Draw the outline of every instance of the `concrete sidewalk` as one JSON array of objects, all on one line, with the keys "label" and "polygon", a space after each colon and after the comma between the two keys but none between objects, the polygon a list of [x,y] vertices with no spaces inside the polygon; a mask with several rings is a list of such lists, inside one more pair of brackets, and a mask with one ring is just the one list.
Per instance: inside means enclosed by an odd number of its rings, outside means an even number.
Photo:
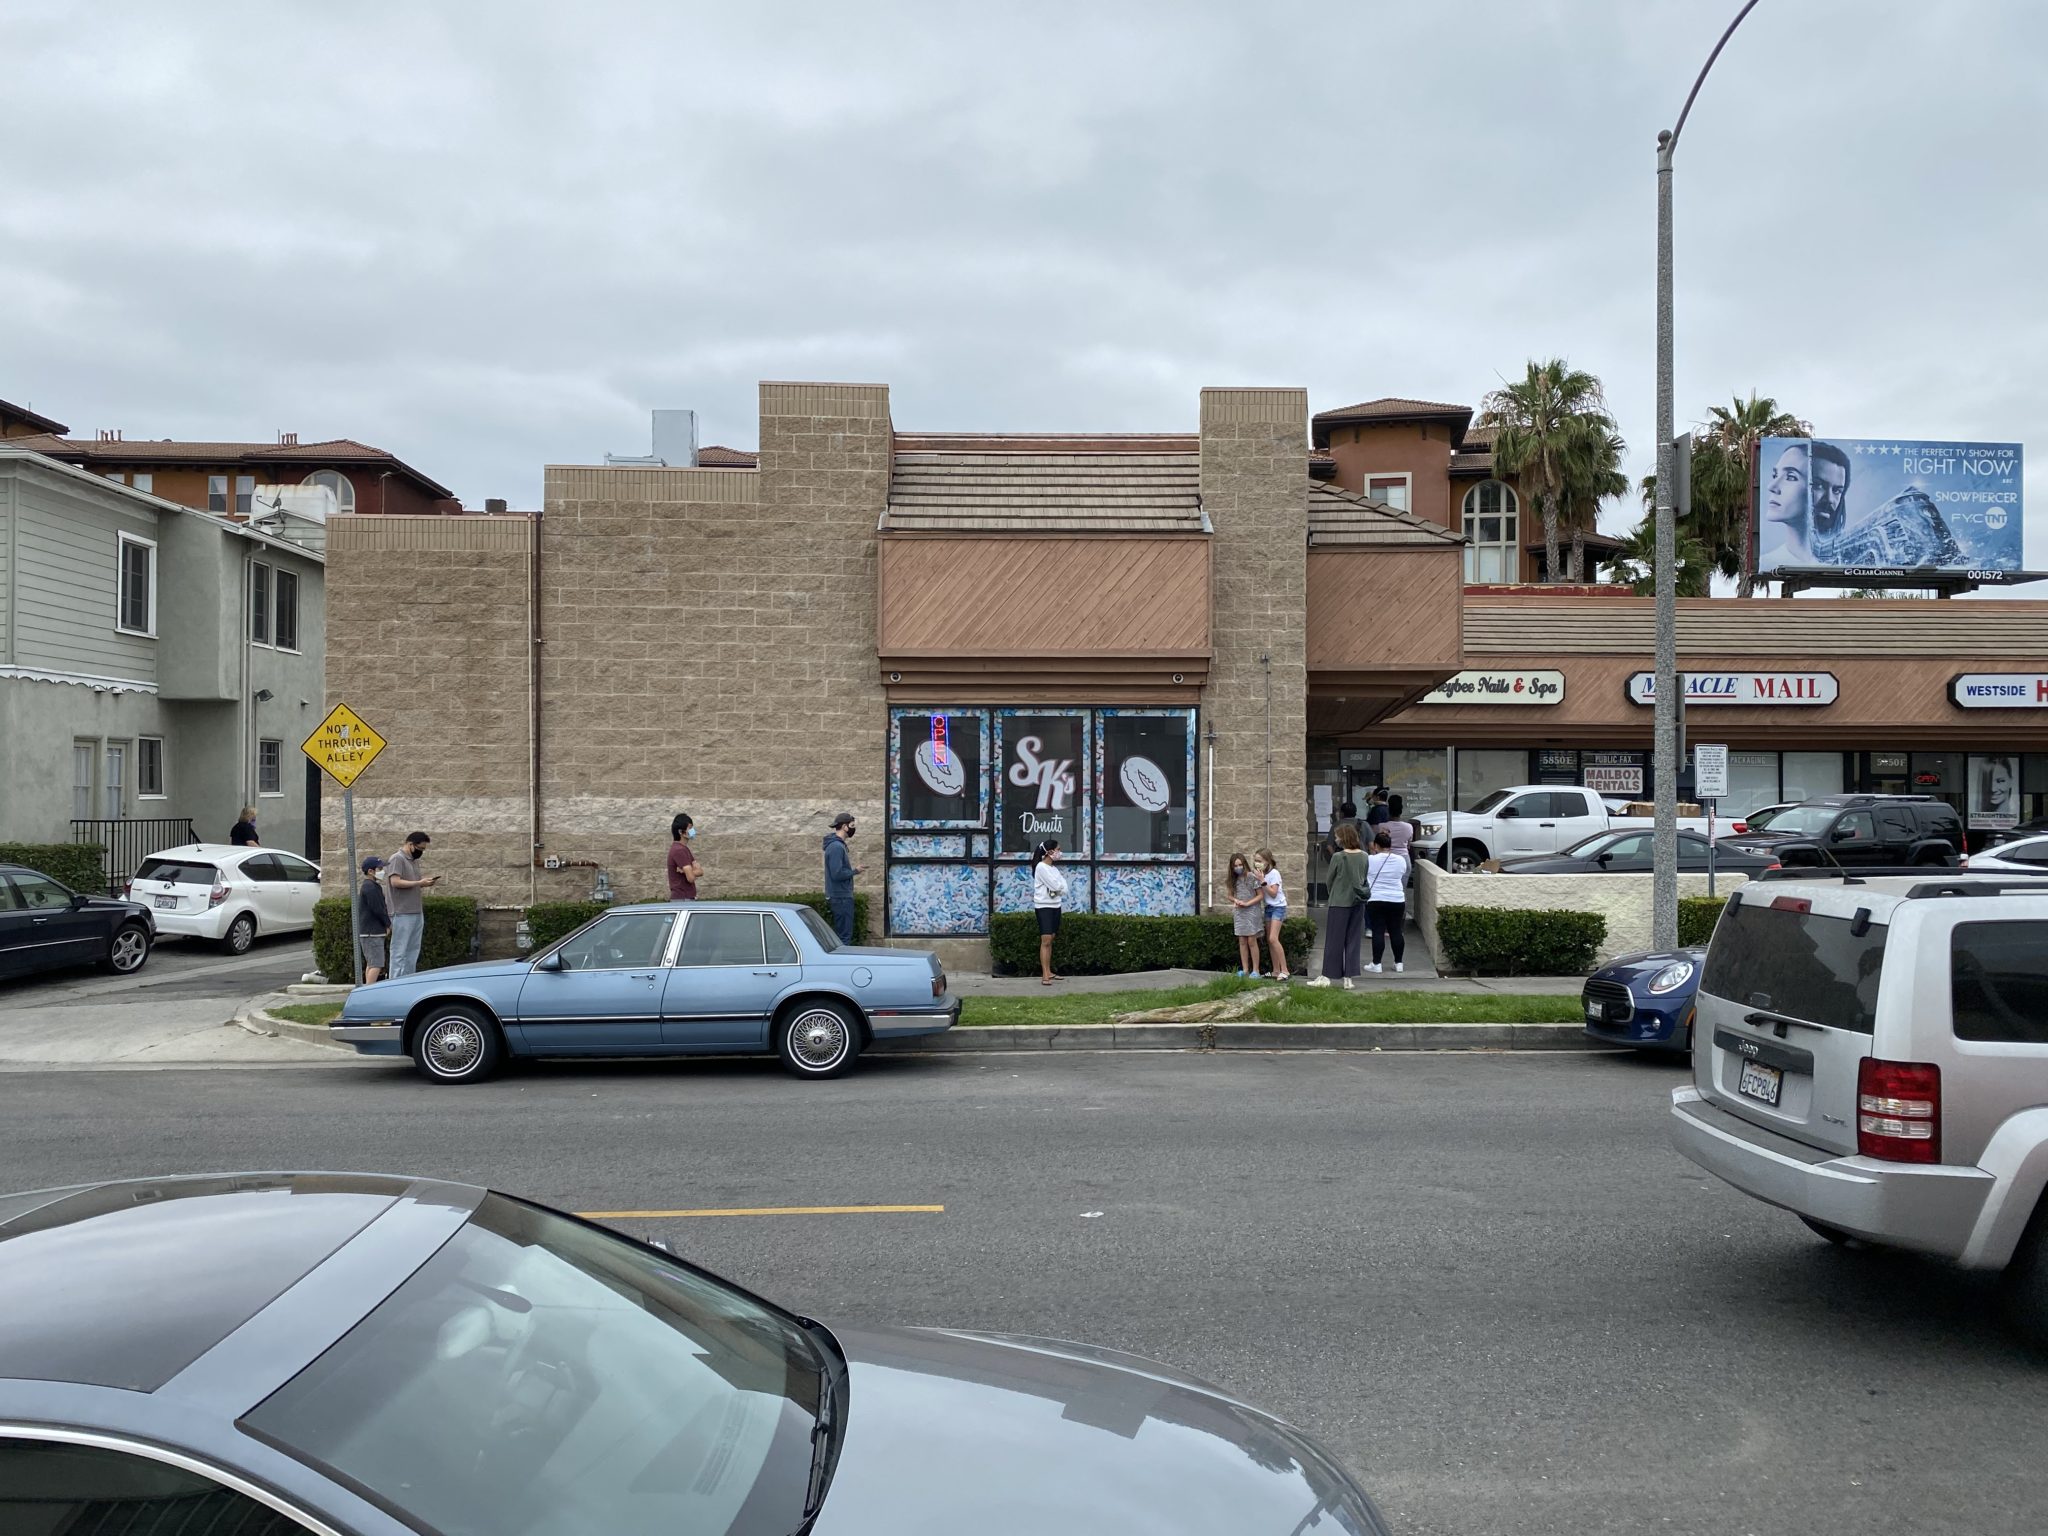
[{"label": "concrete sidewalk", "polygon": [[[1037,976],[994,976],[978,973],[948,972],[948,985],[959,996],[1056,996],[1066,993],[1100,993],[1204,986],[1231,973],[1169,969],[1108,975],[1067,977],[1047,989]],[[1354,990],[1359,993],[1386,990],[1448,992],[1466,994],[1524,994],[1577,996],[1584,984],[1584,977],[1521,977],[1443,978],[1430,971],[1359,976]],[[1304,985],[1309,978],[1299,972],[1289,985]],[[1280,983],[1264,984],[1277,989]]]}]

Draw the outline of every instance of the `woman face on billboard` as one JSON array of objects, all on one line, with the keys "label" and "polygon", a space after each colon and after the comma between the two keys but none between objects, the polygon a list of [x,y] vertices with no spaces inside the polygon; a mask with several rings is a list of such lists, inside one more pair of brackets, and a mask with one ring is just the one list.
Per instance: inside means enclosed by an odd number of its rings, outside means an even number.
[{"label": "woman face on billboard", "polygon": [[1766,520],[1787,525],[1790,547],[1803,550],[1806,546],[1810,511],[1810,461],[1808,448],[1802,443],[1786,447],[1770,470],[1764,502],[1764,515]]}]

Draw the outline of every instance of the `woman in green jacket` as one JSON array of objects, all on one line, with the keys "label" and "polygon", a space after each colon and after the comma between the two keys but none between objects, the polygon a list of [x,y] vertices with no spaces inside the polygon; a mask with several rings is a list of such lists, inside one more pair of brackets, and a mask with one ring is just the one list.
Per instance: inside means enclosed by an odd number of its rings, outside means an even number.
[{"label": "woman in green jacket", "polygon": [[1337,978],[1346,989],[1353,988],[1352,978],[1360,973],[1361,936],[1363,932],[1366,860],[1355,823],[1343,823],[1336,828],[1337,851],[1333,854],[1327,880],[1327,904],[1322,974],[1308,985],[1327,988]]}]

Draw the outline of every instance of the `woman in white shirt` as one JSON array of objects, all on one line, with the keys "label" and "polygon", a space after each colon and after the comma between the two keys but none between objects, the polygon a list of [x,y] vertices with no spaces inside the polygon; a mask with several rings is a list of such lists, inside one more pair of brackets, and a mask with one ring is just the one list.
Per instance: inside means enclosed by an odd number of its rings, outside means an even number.
[{"label": "woman in white shirt", "polygon": [[1287,916],[1287,905],[1283,881],[1274,855],[1270,849],[1260,849],[1257,856],[1264,896],[1264,912],[1273,979],[1284,981],[1291,979],[1282,939],[1283,926]]},{"label": "woman in white shirt", "polygon": [[1392,839],[1384,825],[1375,832],[1372,851],[1367,861],[1366,909],[1372,937],[1372,962],[1364,968],[1369,973],[1381,973],[1384,952],[1390,939],[1394,972],[1404,972],[1406,901],[1406,887],[1409,858],[1392,850]]},{"label": "woman in white shirt", "polygon": [[1040,936],[1041,983],[1048,987],[1061,978],[1052,969],[1051,961],[1055,938],[1059,930],[1067,883],[1057,866],[1060,845],[1056,839],[1049,839],[1037,847],[1033,872],[1034,902]]}]

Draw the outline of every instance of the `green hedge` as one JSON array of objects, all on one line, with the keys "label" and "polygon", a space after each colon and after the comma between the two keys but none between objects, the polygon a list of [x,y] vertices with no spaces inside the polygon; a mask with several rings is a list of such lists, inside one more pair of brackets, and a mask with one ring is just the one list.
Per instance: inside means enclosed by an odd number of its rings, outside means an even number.
[{"label": "green hedge", "polygon": [[49,875],[78,892],[96,895],[107,894],[103,844],[34,844],[0,843],[0,862],[21,865]]},{"label": "green hedge", "polygon": [[[1066,975],[1115,974],[1171,968],[1233,972],[1238,967],[1238,948],[1231,917],[1226,914],[1153,917],[1066,913],[1053,949],[1053,968]],[[995,914],[990,924],[993,963],[998,973],[1037,973],[1039,937],[1035,912]],[[1284,921],[1281,937],[1291,970],[1304,972],[1315,929],[1313,919],[1301,915]]]},{"label": "green hedge", "polygon": [[[424,895],[423,900],[425,922],[418,968],[422,971],[470,961],[474,956],[478,927],[478,903],[471,897]],[[351,958],[350,904],[346,898],[324,898],[315,903],[313,945],[317,969],[332,983],[352,983]]]},{"label": "green hedge", "polygon": [[1570,975],[1587,973],[1593,968],[1596,953],[1606,934],[1606,920],[1601,914],[1554,910],[1509,910],[1446,905],[1438,911],[1438,934],[1447,970],[1480,974],[1531,975]]},{"label": "green hedge", "polygon": [[1718,920],[1727,903],[1726,896],[1680,897],[1677,918],[1678,944],[1683,947],[1703,947],[1709,943]]},{"label": "green hedge", "polygon": [[[607,910],[607,904],[593,901],[539,903],[524,910],[533,952],[546,948]],[[714,898],[741,902],[792,903],[809,906],[830,925],[831,917],[829,902],[822,892],[776,895],[748,895]],[[855,942],[860,943],[869,931],[870,897],[858,891],[855,895]],[[666,901],[666,896],[649,896],[641,900]]]}]

